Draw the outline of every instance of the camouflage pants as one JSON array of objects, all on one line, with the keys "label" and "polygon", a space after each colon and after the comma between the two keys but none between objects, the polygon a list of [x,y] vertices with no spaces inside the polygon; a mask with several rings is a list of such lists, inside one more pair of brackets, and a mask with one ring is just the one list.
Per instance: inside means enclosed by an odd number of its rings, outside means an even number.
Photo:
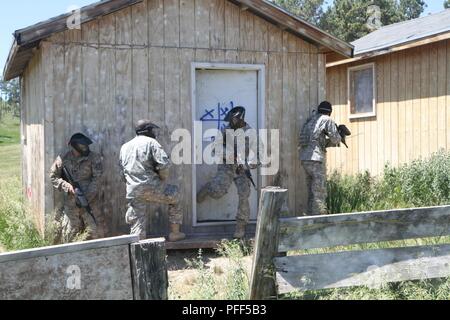
[{"label": "camouflage pants", "polygon": [[208,194],[212,199],[219,199],[226,195],[233,182],[237,186],[239,200],[236,218],[237,222],[239,222],[246,224],[250,221],[250,205],[249,200],[251,192],[250,182],[244,172],[240,173],[236,173],[237,167],[236,165],[218,165],[218,171],[215,177],[202,188],[202,191]]},{"label": "camouflage pants", "polygon": [[159,187],[145,185],[140,188],[138,197],[132,199],[128,199],[128,210],[126,216],[126,220],[127,224],[131,225],[131,234],[136,235],[140,235],[140,239],[146,239],[147,235],[146,229],[147,223],[146,208],[150,203],[167,204],[169,207],[169,220],[170,224],[182,225],[183,221],[183,216],[180,204],[180,193],[178,187],[171,185],[162,185]]},{"label": "camouflage pants", "polygon": [[328,213],[327,210],[326,200],[327,196],[326,181],[326,166],[325,162],[307,161],[303,161],[302,164],[304,169],[306,173],[308,193],[308,206],[307,215],[324,215]]},{"label": "camouflage pants", "polygon": [[91,240],[103,238],[105,237],[107,232],[105,220],[100,208],[99,207],[98,202],[90,202],[91,209],[97,223],[93,219],[90,214],[87,213],[85,209],[79,208],[76,205],[74,198],[67,198],[63,211],[62,232],[63,242],[68,243],[73,242],[78,235],[84,232],[87,232],[87,240]]}]

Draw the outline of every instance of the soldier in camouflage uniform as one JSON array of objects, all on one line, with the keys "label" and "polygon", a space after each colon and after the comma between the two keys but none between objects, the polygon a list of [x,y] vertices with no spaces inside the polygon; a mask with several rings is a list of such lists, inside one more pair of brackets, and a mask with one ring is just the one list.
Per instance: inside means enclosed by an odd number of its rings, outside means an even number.
[{"label": "soldier in camouflage uniform", "polygon": [[[202,203],[209,197],[216,199],[220,199],[228,193],[230,187],[233,181],[237,188],[239,200],[236,218],[237,224],[236,231],[233,238],[240,239],[245,237],[246,227],[250,219],[250,206],[249,199],[251,195],[251,187],[249,178],[246,176],[244,167],[238,164],[237,160],[239,156],[237,153],[236,139],[234,143],[235,153],[234,158],[230,160],[226,158],[226,152],[224,152],[224,164],[218,165],[218,170],[216,176],[204,186],[200,190],[197,195],[197,202]],[[231,123],[222,132],[224,145],[226,146],[226,142],[227,130],[237,130],[241,129],[245,132],[252,129],[245,121],[245,108],[241,107],[236,107],[227,114],[225,121]],[[257,154],[257,145],[249,145],[246,141],[245,151],[247,156],[241,157],[246,159],[249,164],[251,169],[256,169],[258,165],[257,158],[248,160],[249,150],[253,150],[253,155]]]},{"label": "soldier in camouflage uniform", "polygon": [[127,190],[128,210],[126,214],[126,220],[127,224],[131,225],[131,234],[140,235],[141,239],[145,239],[147,235],[146,230],[147,221],[146,212],[147,204],[152,203],[168,204],[169,208],[169,219],[171,231],[169,237],[169,241],[173,242],[185,239],[185,234],[181,233],[180,229],[183,222],[183,215],[180,206],[180,195],[178,187],[164,183],[169,177],[169,169],[171,164],[168,156],[156,139],[155,131],[159,128],[148,120],[140,120],[136,127],[136,137],[122,147],[120,154],[120,165],[127,184]]},{"label": "soldier in camouflage uniform", "polygon": [[300,159],[305,170],[307,179],[307,185],[309,194],[307,215],[324,215],[328,213],[326,202],[327,195],[326,182],[326,149],[330,147],[336,147],[340,146],[341,140],[341,135],[335,122],[331,119],[332,107],[330,103],[325,101],[321,103],[318,109],[318,113],[313,115],[307,122],[303,128],[300,137],[300,149],[301,147]]},{"label": "soldier in camouflage uniform", "polygon": [[[98,202],[99,194],[99,189],[102,183],[102,178],[103,172],[101,155],[90,151],[89,147],[93,142],[81,133],[73,135],[69,143],[71,150],[64,155],[58,157],[52,166],[50,172],[50,178],[54,188],[61,192],[65,193],[62,222],[62,236],[64,242],[72,242],[77,235],[83,232],[87,232],[89,240],[102,238],[106,236],[107,231],[104,216]],[[63,173],[63,165],[67,170],[75,181],[79,183],[89,203],[96,221],[96,223],[92,217],[86,210],[77,206],[74,188],[66,179]]]}]

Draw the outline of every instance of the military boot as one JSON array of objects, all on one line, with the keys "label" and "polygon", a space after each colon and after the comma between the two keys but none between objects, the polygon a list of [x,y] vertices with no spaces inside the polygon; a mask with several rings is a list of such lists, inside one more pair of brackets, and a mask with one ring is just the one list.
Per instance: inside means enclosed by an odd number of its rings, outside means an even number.
[{"label": "military boot", "polygon": [[201,204],[202,203],[207,199],[208,195],[208,189],[204,187],[198,192],[197,197],[197,203]]},{"label": "military boot", "polygon": [[181,225],[177,224],[173,224],[170,226],[171,232],[169,236],[169,241],[171,242],[175,242],[183,240],[187,237],[186,236],[185,234],[180,232]]},{"label": "military boot", "polygon": [[245,237],[246,229],[246,223],[238,222],[236,227],[236,231],[234,235],[234,239],[243,239]]}]

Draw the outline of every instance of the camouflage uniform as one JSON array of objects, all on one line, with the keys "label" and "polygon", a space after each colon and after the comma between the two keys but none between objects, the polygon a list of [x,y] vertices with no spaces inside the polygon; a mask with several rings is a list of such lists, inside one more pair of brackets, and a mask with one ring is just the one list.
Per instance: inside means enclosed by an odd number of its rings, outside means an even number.
[{"label": "camouflage uniform", "polygon": [[307,179],[308,194],[309,192],[307,215],[320,215],[327,214],[327,209],[326,200],[327,196],[326,181],[326,148],[339,146],[341,141],[341,137],[338,131],[336,124],[328,115],[316,114],[309,119],[303,128],[300,137],[300,144],[301,150],[300,159],[305,170]]},{"label": "camouflage uniform", "polygon": [[[104,216],[99,204],[99,189],[102,182],[103,169],[101,156],[99,154],[92,152],[86,157],[75,157],[70,150],[63,157],[59,156],[51,167],[50,174],[50,178],[54,188],[61,192],[65,192],[63,212],[62,230],[62,234],[64,242],[69,242],[73,241],[76,235],[86,230],[88,231],[88,239],[97,239],[105,237],[107,233],[107,229]],[[75,181],[79,183],[88,200],[97,223],[95,223],[93,218],[83,209],[77,207],[75,197],[68,194],[69,190],[70,184],[63,179],[62,168],[63,164],[70,173]]]},{"label": "camouflage uniform", "polygon": [[128,210],[126,214],[126,220],[127,224],[131,225],[131,234],[140,235],[141,239],[146,239],[146,225],[147,223],[146,210],[148,203],[157,203],[169,205],[169,223],[176,225],[181,225],[183,221],[183,217],[180,205],[180,194],[177,186],[170,185],[166,185],[161,179],[158,173],[164,170],[168,170],[171,164],[169,158],[163,148],[155,139],[144,136],[138,136],[122,147],[120,154],[120,166],[124,175],[127,185],[127,190]]},{"label": "camouflage uniform", "polygon": [[[239,200],[236,220],[238,223],[248,224],[251,215],[249,199],[251,195],[251,182],[247,177],[244,170],[238,164],[220,164],[216,175],[198,192],[204,197],[208,196],[214,199],[219,199],[227,194],[233,181],[237,188]],[[254,154],[257,155],[257,146],[255,145],[251,146],[247,144],[245,150],[247,156],[250,150],[254,150]],[[252,169],[256,168],[257,160],[248,159],[248,163],[251,164]],[[224,163],[231,163],[229,159],[227,162],[226,153],[224,150]],[[225,138],[226,131],[231,129],[229,126],[224,129],[222,133]],[[248,124],[243,130],[243,132],[252,129]],[[237,151],[235,150],[235,158],[238,158]],[[233,158],[231,162],[237,162]],[[236,141],[235,143],[235,148],[236,150]]]}]

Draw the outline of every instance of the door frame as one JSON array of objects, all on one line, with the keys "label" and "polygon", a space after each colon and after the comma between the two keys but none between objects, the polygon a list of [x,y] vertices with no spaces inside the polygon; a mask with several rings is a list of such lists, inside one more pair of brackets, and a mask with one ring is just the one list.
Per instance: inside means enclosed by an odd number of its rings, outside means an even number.
[{"label": "door frame", "polygon": [[[195,146],[195,138],[196,136],[194,123],[196,120],[196,76],[197,70],[211,70],[244,71],[257,71],[257,77],[258,121],[258,129],[265,128],[266,100],[266,67],[262,64],[236,64],[191,62],[191,89],[192,111],[192,125],[193,130],[192,141],[192,146]],[[236,221],[222,222],[210,222],[202,223],[197,221],[197,193],[196,189],[197,185],[196,167],[195,160],[195,152],[193,149],[192,158],[192,187],[193,220],[192,226],[197,227],[220,226],[235,225]],[[266,183],[266,177],[258,174],[257,185],[258,188],[257,193],[258,204],[260,197],[260,191]],[[250,221],[250,224],[256,224],[256,221]],[[258,169],[259,174],[262,169]]]}]

